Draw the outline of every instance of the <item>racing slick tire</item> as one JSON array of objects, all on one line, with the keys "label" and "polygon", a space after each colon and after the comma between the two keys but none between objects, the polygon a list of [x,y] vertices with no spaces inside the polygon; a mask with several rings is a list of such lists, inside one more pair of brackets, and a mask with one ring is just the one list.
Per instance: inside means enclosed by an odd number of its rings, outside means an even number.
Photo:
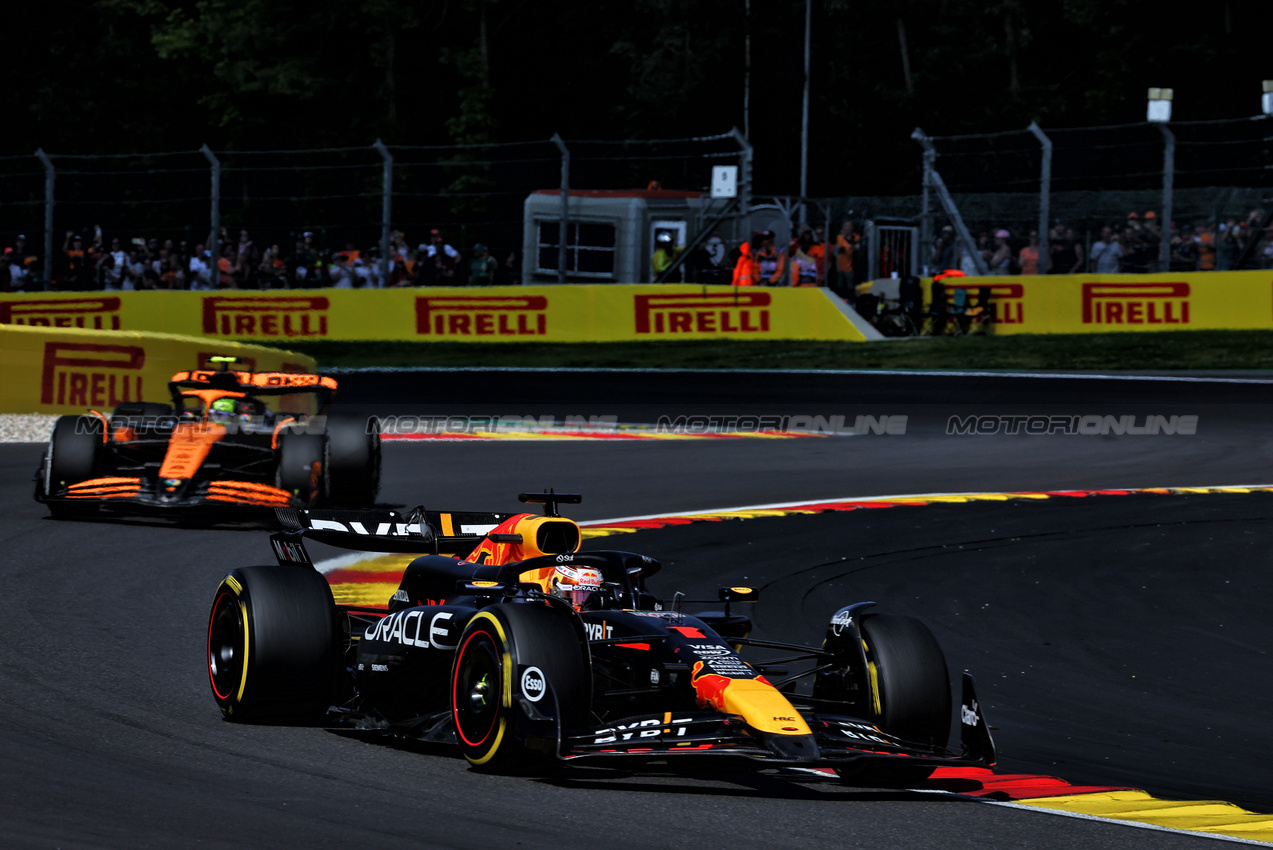
[{"label": "racing slick tire", "polygon": [[381,442],[378,421],[375,417],[333,417],[328,418],[327,431],[329,462],[330,502],[335,505],[347,507],[368,507],[374,505],[379,492],[381,469]]},{"label": "racing slick tire", "polygon": [[[952,702],[948,669],[944,655],[935,637],[921,621],[907,616],[871,613],[862,618],[860,627],[868,664],[871,696],[870,719],[886,732],[908,741],[944,748],[949,740],[952,715]],[[917,762],[895,762],[891,759],[865,759],[839,773],[841,778],[852,784],[885,787],[905,786],[927,779],[935,768]]]},{"label": "racing slick tire", "polygon": [[[482,610],[472,618],[463,632],[452,668],[450,699],[457,740],[466,759],[474,769],[485,772],[534,774],[547,772],[559,765],[554,747],[531,747],[515,733],[521,701],[532,698],[544,713],[554,710],[548,701],[540,702],[546,680],[556,706],[558,731],[586,724],[591,712],[591,678],[584,641],[567,615],[546,605],[533,604],[498,604]],[[537,682],[539,697],[527,690],[527,682]]]},{"label": "racing slick tire", "polygon": [[[55,491],[72,484],[94,478],[101,468],[104,449],[103,424],[99,418],[90,416],[67,415],[59,417],[50,438],[49,451],[50,458],[45,480],[42,484],[45,496],[51,496]],[[90,503],[49,502],[50,512],[56,516],[81,516],[95,513],[97,505]]]},{"label": "racing slick tire", "polygon": [[305,505],[313,505],[326,499],[329,493],[330,464],[328,460],[328,445],[324,435],[304,433],[300,431],[285,430],[280,434],[276,456],[276,487],[288,492]]},{"label": "racing slick tire", "polygon": [[208,627],[207,660],[212,691],[225,719],[238,722],[305,722],[319,719],[332,702],[337,690],[341,646],[337,613],[327,580],[315,570],[294,566],[270,565],[235,569],[223,579],[215,594]]}]

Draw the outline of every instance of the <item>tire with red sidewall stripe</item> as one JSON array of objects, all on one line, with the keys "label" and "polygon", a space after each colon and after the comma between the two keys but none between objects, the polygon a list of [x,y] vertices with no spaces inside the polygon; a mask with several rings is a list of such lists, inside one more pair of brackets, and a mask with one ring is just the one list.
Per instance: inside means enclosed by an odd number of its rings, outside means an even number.
[{"label": "tire with red sidewall stripe", "polygon": [[341,644],[337,614],[329,584],[316,570],[297,566],[270,565],[235,569],[223,579],[214,596],[207,633],[207,661],[213,695],[226,720],[249,722],[264,720],[299,722],[313,721],[321,717],[334,699],[338,685]]},{"label": "tire with red sidewall stripe", "polygon": [[518,721],[526,701],[534,704],[538,713],[556,717],[560,730],[584,725],[591,714],[591,680],[586,647],[569,614],[544,604],[497,604],[479,611],[469,622],[460,640],[452,670],[450,696],[457,740],[466,759],[476,770],[506,773],[544,772],[559,764],[554,751],[519,735]]}]

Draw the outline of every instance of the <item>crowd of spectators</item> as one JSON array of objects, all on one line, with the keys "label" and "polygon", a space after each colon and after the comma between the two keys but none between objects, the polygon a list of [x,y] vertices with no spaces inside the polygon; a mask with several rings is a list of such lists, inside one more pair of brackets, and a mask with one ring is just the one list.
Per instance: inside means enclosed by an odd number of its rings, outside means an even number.
[{"label": "crowd of spectators", "polygon": [[[1156,211],[1132,212],[1123,220],[1103,225],[1082,239],[1073,227],[1057,222],[1048,234],[1048,258],[1039,257],[1040,241],[1038,232],[1030,229],[1024,238],[1006,229],[978,232],[974,238],[986,268],[994,275],[1151,273],[1165,271],[1224,271],[1239,268],[1273,269],[1273,222],[1265,210],[1255,209],[1244,218],[1230,217],[1225,220],[1196,223],[1171,221],[1169,230],[1170,254],[1168,269],[1163,269],[1162,252],[1163,231]],[[975,262],[960,246],[952,226],[944,226],[932,250],[929,263],[939,269],[959,269],[970,275],[976,274]]]},{"label": "crowd of spectators", "polygon": [[[364,249],[349,241],[342,249],[319,245],[313,232],[301,233],[286,250],[279,243],[257,245],[247,230],[239,230],[237,240],[225,227],[220,230],[218,257],[214,264],[208,244],[181,240],[117,236],[96,227],[87,234],[68,230],[52,266],[52,289],[59,291],[186,290],[235,289],[346,288],[451,285],[491,285],[520,283],[519,253],[510,250],[500,261],[480,242],[464,252],[449,244],[439,229],[431,230],[428,240],[412,247],[402,231],[392,233],[387,278],[379,244]],[[28,249],[25,235],[18,235],[0,258],[0,291],[44,290],[45,286],[42,260]]]},{"label": "crowd of spectators", "polygon": [[[219,257],[214,264],[206,243],[108,235],[98,226],[86,234],[69,230],[53,261],[52,289],[58,291],[200,289],[378,288],[412,286],[477,286],[521,283],[520,253],[513,250],[496,257],[480,242],[463,251],[453,246],[438,229],[431,230],[426,241],[412,246],[402,231],[392,232],[387,277],[378,244],[363,249],[348,241],[342,249],[319,245],[311,231],[300,234],[286,250],[278,243],[258,246],[247,230],[239,230],[237,240],[225,227],[220,230]],[[1023,236],[1004,229],[980,231],[973,237],[986,268],[992,275],[1153,273],[1163,271],[1161,259],[1162,232],[1157,214],[1149,210],[1097,228],[1080,237],[1075,228],[1058,222],[1048,234],[1048,257],[1040,257],[1040,235],[1032,229]],[[825,286],[850,294],[863,269],[853,262],[862,240],[848,221],[829,244],[821,229],[802,225],[785,250],[773,250],[771,233],[756,233],[747,245],[731,249],[715,234],[687,264],[688,280],[738,284],[739,268],[753,283]],[[1169,271],[1226,271],[1239,267],[1273,269],[1273,217],[1258,209],[1241,218],[1195,223],[1171,221]],[[0,256],[0,291],[45,290],[43,261],[20,233]],[[975,264],[949,224],[943,227],[928,256],[930,268],[959,270],[976,275]],[[653,272],[656,280],[661,270],[656,250]]]}]

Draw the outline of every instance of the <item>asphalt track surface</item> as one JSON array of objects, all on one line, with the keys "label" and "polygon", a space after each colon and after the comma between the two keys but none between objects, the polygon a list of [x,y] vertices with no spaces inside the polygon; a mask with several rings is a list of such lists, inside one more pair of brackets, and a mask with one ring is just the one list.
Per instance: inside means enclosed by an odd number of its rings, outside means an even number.
[{"label": "asphalt track surface", "polygon": [[[0,445],[0,760],[0,845],[19,847],[552,847],[599,844],[615,847],[1092,847],[1193,847],[1213,839],[995,806],[967,798],[847,787],[808,775],[738,774],[652,775],[572,768],[548,780],[482,776],[454,757],[305,729],[225,724],[210,697],[204,658],[207,611],[218,579],[231,567],[269,561],[268,543],[260,531],[49,519],[29,494],[40,446]],[[1001,753],[1000,772],[1042,772],[1080,783],[1131,785],[1167,797],[1222,799],[1273,812],[1273,772],[1267,728],[1273,696],[1268,653],[1272,495],[1250,494],[1104,497],[915,507],[683,526],[599,539],[589,544],[647,551],[665,563],[656,590],[706,593],[721,583],[745,581],[763,588],[754,613],[759,634],[816,640],[834,608],[863,598],[927,620],[945,647],[952,670],[972,669]],[[403,385],[379,403],[421,412],[608,415],[622,403],[626,419],[647,420],[711,403],[715,412],[769,410],[792,415],[851,413],[912,416],[906,435],[700,441],[399,443],[386,445],[385,503],[515,511],[515,492],[549,486],[586,494],[575,516],[589,519],[870,495],[952,491],[1195,486],[1273,482],[1266,385],[908,377],[641,377],[642,392],[623,392],[625,376],[486,374],[470,384],[433,375],[428,402],[402,405]],[[1200,416],[1193,436],[950,436],[942,426],[953,408],[991,414],[1063,410],[1067,415],[1153,413]],[[378,404],[374,385],[356,403]]]}]

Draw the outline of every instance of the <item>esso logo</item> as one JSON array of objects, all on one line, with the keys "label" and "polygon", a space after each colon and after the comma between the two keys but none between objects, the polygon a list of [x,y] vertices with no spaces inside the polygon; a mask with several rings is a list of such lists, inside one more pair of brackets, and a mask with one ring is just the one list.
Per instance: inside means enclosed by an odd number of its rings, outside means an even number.
[{"label": "esso logo", "polygon": [[562,555],[557,555],[556,560],[557,563],[564,563],[573,562],[574,558],[573,554],[560,554]]},{"label": "esso logo", "polygon": [[529,667],[523,673],[521,680],[521,686],[524,697],[532,702],[538,702],[544,695],[546,691],[546,680],[541,670],[536,667]]}]

